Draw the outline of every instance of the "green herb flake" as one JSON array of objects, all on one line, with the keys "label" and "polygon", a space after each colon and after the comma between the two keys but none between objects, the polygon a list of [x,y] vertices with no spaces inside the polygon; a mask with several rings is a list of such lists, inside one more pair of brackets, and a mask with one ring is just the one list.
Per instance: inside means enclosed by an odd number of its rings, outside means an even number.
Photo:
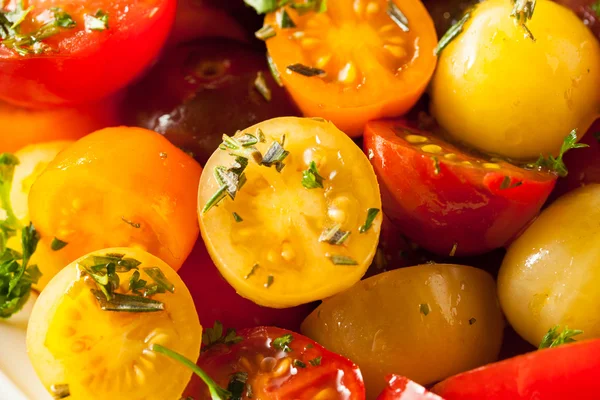
[{"label": "green herb flake", "polygon": [[270,102],[272,98],[272,93],[266,82],[265,77],[262,71],[258,71],[257,75],[254,82],[254,85],[257,90],[267,102]]},{"label": "green herb flake", "polygon": [[278,23],[280,27],[280,28],[285,29],[296,28],[296,25],[285,9],[286,8],[283,8],[277,13],[276,18]]},{"label": "green herb flake", "polygon": [[424,303],[419,305],[419,309],[420,313],[426,316],[430,313],[430,308],[428,304]]},{"label": "green herb flake", "polygon": [[271,275],[270,274],[267,278],[267,282],[264,285],[265,288],[269,288],[274,282],[274,277]]},{"label": "green herb flake", "polygon": [[598,17],[600,18],[600,0],[599,0],[595,3],[591,5],[591,9],[595,12]]},{"label": "green herb flake", "polygon": [[55,237],[52,241],[51,244],[51,250],[56,251],[58,251],[62,249],[68,245],[68,243],[59,239]]},{"label": "green herb flake", "polygon": [[326,71],[318,68],[310,67],[299,63],[295,63],[297,64],[288,65],[286,70],[302,75],[306,77],[326,77]]},{"label": "green herb flake", "polygon": [[463,32],[464,26],[471,16],[471,12],[467,12],[460,20],[451,27],[449,29],[442,37],[439,41],[434,51],[435,56],[439,56],[443,50],[447,47],[449,43],[455,39],[459,35]]},{"label": "green herb flake", "polygon": [[407,18],[397,5],[392,0],[388,0],[387,14],[392,20],[401,30],[405,32],[409,32],[409,22]]},{"label": "green herb flake", "polygon": [[70,388],[68,384],[56,384],[50,386],[50,391],[52,395],[53,398],[57,400],[66,398],[70,397]]},{"label": "green herb flake", "polygon": [[289,346],[293,340],[294,339],[292,334],[284,334],[284,335],[273,340],[271,344],[273,348],[286,352],[291,352],[292,350],[290,346]]},{"label": "green herb flake", "polygon": [[472,325],[476,323],[476,318],[470,318],[468,321],[469,325]]},{"label": "green herb flake", "polygon": [[212,346],[218,344],[231,345],[236,344],[242,341],[244,339],[242,337],[237,335],[235,329],[229,328],[223,336],[223,326],[221,322],[217,320],[214,324],[212,328],[206,328],[202,335],[202,343],[204,347],[203,351]]},{"label": "green herb flake", "polygon": [[252,268],[248,274],[243,278],[248,279],[253,275],[254,275],[260,264],[256,263],[252,266]]},{"label": "green herb flake", "polygon": [[538,348],[540,349],[556,347],[565,344],[572,343],[576,341],[573,337],[581,334],[584,332],[581,330],[570,330],[566,325],[563,331],[559,333],[560,326],[557,325],[547,331]]},{"label": "green herb flake", "polygon": [[550,154],[545,158],[542,154],[534,164],[529,164],[528,167],[535,168],[545,168],[556,173],[561,177],[566,177],[568,173],[566,165],[564,164],[563,157],[565,153],[572,149],[583,148],[589,147],[587,144],[577,143],[577,129],[574,129],[566,136],[561,146],[559,154],[556,158]]},{"label": "green herb flake", "polygon": [[268,24],[262,27],[262,28],[255,32],[255,37],[260,40],[265,41],[271,38],[276,36],[276,32],[272,25]]},{"label": "green herb flake", "polygon": [[109,29],[108,22],[108,14],[102,10],[98,10],[93,16],[88,14],[84,15],[84,22],[86,30],[93,31],[103,31]]},{"label": "green herb flake", "polygon": [[521,181],[515,180],[514,183],[512,178],[508,176],[504,176],[503,180],[500,185],[500,190],[506,190],[518,187],[522,185],[524,181]]},{"label": "green herb flake", "polygon": [[302,179],[301,183],[306,189],[310,189],[323,188],[323,183],[324,179],[318,172],[316,164],[314,161],[311,161],[307,170],[303,171]]},{"label": "green herb flake", "polygon": [[275,81],[279,87],[283,87],[284,86],[281,78],[281,75],[278,69],[269,53],[267,52],[266,56],[269,69]]},{"label": "green herb flake", "polygon": [[235,221],[236,222],[238,223],[243,222],[243,218],[238,214],[235,212],[233,212],[233,217]]},{"label": "green herb flake", "polygon": [[244,372],[236,372],[230,376],[230,380],[227,389],[231,394],[230,400],[242,400],[244,389],[246,388],[246,384],[248,379],[248,373]]},{"label": "green herb flake", "polygon": [[441,171],[440,164],[439,160],[437,156],[434,156],[430,158],[432,158],[434,169],[434,173],[435,175],[439,175]]},{"label": "green herb flake", "polygon": [[142,224],[134,222],[125,218],[126,217],[121,217],[122,221],[126,223],[136,229],[140,229]]},{"label": "green herb flake", "polygon": [[156,267],[150,267],[142,269],[149,277],[153,279],[156,284],[161,288],[171,293],[175,293],[175,288],[173,284],[168,280],[160,268]]},{"label": "green herb flake", "polygon": [[367,215],[366,219],[365,224],[360,227],[359,228],[359,233],[362,233],[361,234],[366,232],[371,228],[374,221],[378,214],[379,214],[380,210],[376,208],[369,208],[367,211]]},{"label": "green herb flake", "polygon": [[329,258],[334,265],[350,265],[348,266],[354,265],[358,265],[358,262],[351,257],[347,256],[339,255],[331,255]]},{"label": "green herb flake", "polygon": [[322,356],[319,356],[311,360],[309,360],[309,363],[313,366],[320,366],[322,361]]},{"label": "green herb flake", "polygon": [[50,9],[54,14],[54,22],[56,26],[63,28],[75,28],[76,24],[72,17],[68,13],[64,12],[61,8],[54,7]]},{"label": "green herb flake", "polygon": [[306,368],[306,364],[300,360],[296,359],[294,359],[292,365],[297,368]]},{"label": "green herb flake", "polygon": [[105,293],[100,290],[92,289],[92,292],[96,298],[100,306],[103,311],[130,312],[140,313],[141,312],[154,312],[163,311],[165,308],[163,303],[159,301],[139,296],[119,294],[113,292],[109,300],[106,296]]},{"label": "green herb flake", "polygon": [[275,140],[271,145],[264,156],[261,165],[268,167],[275,166],[277,171],[281,173],[281,171],[285,165],[283,162],[290,152],[284,149],[285,135],[282,139],[281,143]]},{"label": "green herb flake", "polygon": [[338,224],[337,224],[331,228],[325,228],[321,234],[319,238],[319,242],[325,242],[334,245],[342,245],[349,237],[351,233],[350,231],[344,231],[340,229],[342,227]]}]

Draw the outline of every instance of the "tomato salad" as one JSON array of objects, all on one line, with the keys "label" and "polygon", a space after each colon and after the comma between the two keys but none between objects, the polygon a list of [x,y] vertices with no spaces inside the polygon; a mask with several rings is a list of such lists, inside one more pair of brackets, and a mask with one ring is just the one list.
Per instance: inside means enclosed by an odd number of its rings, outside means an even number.
[{"label": "tomato salad", "polygon": [[600,297],[595,286],[600,277],[600,147],[600,2],[593,0],[180,0],[7,0],[0,3],[0,295],[0,324],[27,317],[26,346],[32,369],[52,398],[80,400],[133,399],[146,400],[343,400],[596,399],[600,367]]}]

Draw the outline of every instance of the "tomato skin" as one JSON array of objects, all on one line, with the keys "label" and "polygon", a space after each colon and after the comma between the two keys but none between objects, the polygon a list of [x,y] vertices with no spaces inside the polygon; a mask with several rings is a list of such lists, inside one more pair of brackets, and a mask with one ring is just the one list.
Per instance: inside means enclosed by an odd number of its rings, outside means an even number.
[{"label": "tomato skin", "polygon": [[[498,163],[500,169],[466,166],[459,163],[447,162],[442,155],[438,158],[439,172],[436,172],[436,164],[431,154],[420,151],[397,136],[394,129],[408,129],[418,135],[432,137],[428,134],[414,129],[404,121],[374,121],[367,124],[364,140],[365,151],[373,155],[371,160],[380,183],[385,214],[399,224],[405,235],[427,250],[443,255],[451,254],[456,242],[455,255],[472,255],[481,254],[504,245],[537,214],[553,188],[556,180],[555,175],[524,170],[505,163]],[[439,140],[439,145],[448,152],[461,155],[461,150]],[[511,176],[511,185],[521,181],[520,186],[502,190],[502,184],[506,176]]]},{"label": "tomato skin", "polygon": [[216,321],[221,322],[225,328],[232,328],[239,329],[260,326],[275,326],[296,331],[299,330],[302,320],[314,309],[314,305],[308,304],[286,309],[277,309],[260,306],[236,293],[234,289],[220,274],[210,257],[202,240],[199,239],[187,260],[178,272],[189,289],[194,299],[200,320],[207,327],[212,327]]},{"label": "tomato skin", "polygon": [[484,398],[490,400],[530,400],[534,399],[555,400],[571,399],[588,400],[598,399],[598,382],[600,378],[600,339],[565,345],[559,347],[537,351],[492,364],[454,376],[436,385],[432,390],[447,400],[478,400]]},{"label": "tomato skin", "polygon": [[594,11],[593,6],[598,2],[595,0],[556,0],[558,3],[570,8],[577,14],[592,31],[600,41],[600,11]]},{"label": "tomato skin", "polygon": [[[233,135],[236,131],[273,117],[298,115],[298,111],[292,103],[284,89],[277,86],[268,70],[264,53],[250,49],[244,44],[224,39],[205,39],[177,46],[166,53],[164,58],[154,67],[144,79],[130,89],[126,97],[123,119],[127,124],[157,131],[178,146],[194,154],[195,158],[203,165],[222,141],[222,133]],[[255,88],[254,83],[259,71],[263,74],[272,94],[271,102],[266,101]]]},{"label": "tomato skin", "polygon": [[386,377],[388,385],[376,400],[443,400],[442,398],[432,393],[426,391],[425,388],[405,377],[391,374]]},{"label": "tomato skin", "polygon": [[[248,382],[252,388],[253,397],[263,400],[313,400],[318,398],[331,399],[365,400],[365,389],[359,368],[349,360],[329,351],[310,339],[294,332],[274,327],[257,327],[236,332],[243,340],[236,344],[230,345],[219,344],[204,350],[199,359],[197,364],[222,387],[227,387],[232,373],[245,372],[249,374]],[[208,389],[194,376],[184,394],[198,400],[210,400]],[[290,333],[294,338],[289,344],[291,351],[285,352],[272,347],[272,341]],[[300,360],[305,364],[305,368],[289,365],[291,360]],[[268,358],[272,358],[279,362],[268,369]],[[246,400],[250,398],[245,389],[241,399]],[[318,357],[322,358],[315,363]],[[248,366],[254,367],[248,370]]]},{"label": "tomato skin", "polygon": [[[60,34],[60,39],[51,37],[49,43],[58,50],[57,56],[43,54],[22,56],[4,47],[0,47],[0,98],[13,104],[34,108],[79,104],[97,100],[115,92],[129,83],[145,69],[157,56],[166,40],[175,18],[176,0],[155,0],[147,4],[143,2],[98,0],[88,5],[106,11],[109,15],[109,29],[101,32],[81,30],[83,26],[83,17],[74,14],[73,18],[77,21],[77,32]],[[59,1],[38,1],[44,9],[52,6]],[[68,4],[59,3],[65,10]],[[74,6],[79,3],[71,1]]]}]

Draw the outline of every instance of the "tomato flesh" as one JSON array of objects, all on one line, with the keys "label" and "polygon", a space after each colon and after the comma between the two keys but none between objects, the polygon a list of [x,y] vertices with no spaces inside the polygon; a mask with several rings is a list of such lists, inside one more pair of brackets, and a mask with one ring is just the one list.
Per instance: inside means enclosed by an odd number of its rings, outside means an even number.
[{"label": "tomato flesh", "polygon": [[[66,2],[55,0],[48,1],[34,0],[25,3],[25,8],[32,6],[32,10],[20,27],[23,34],[33,32],[46,22],[55,18],[50,8],[57,7],[69,14],[75,23],[74,28],[60,28],[60,33],[43,40],[44,50],[39,55],[31,51],[21,56],[11,47],[4,44],[0,46],[0,98],[18,105],[38,108],[58,105],[83,103],[99,99],[125,86],[139,74],[158,54],[167,37],[175,17],[176,0],[155,0],[139,1],[117,0],[70,1]],[[108,25],[106,29],[95,30],[87,29],[85,19],[95,15],[101,9],[108,17]],[[16,1],[11,1],[6,10],[14,10]]]},{"label": "tomato flesh", "polygon": [[600,340],[591,340],[533,352],[519,356],[451,377],[435,386],[432,390],[447,400],[477,400],[483,398],[493,400],[527,400],[531,399],[558,400],[567,399],[590,400],[598,398],[598,382],[600,378]]},{"label": "tomato flesh", "polygon": [[[267,39],[267,48],[284,85],[288,89],[305,116],[323,117],[332,121],[343,131],[352,136],[361,136],[367,120],[400,115],[406,112],[417,102],[433,73],[437,61],[433,53],[437,40],[434,26],[425,8],[419,0],[389,2],[382,0],[335,0],[327,2],[327,11],[322,13],[310,12],[301,15],[291,7],[286,7],[286,12],[291,18],[296,27],[282,28],[278,21],[283,10],[269,14],[264,23],[275,28],[276,36]],[[390,4],[399,8],[409,22],[409,30],[404,30],[387,14]],[[298,64],[319,69],[323,73],[310,78],[287,67]]]},{"label": "tomato flesh", "polygon": [[399,224],[404,234],[426,249],[442,255],[470,255],[481,254],[503,246],[521,230],[538,212],[554,187],[556,176],[550,173],[522,169],[500,160],[489,160],[471,155],[425,131],[416,129],[405,121],[375,121],[368,123],[365,134],[364,147],[370,158],[380,182],[385,214]]},{"label": "tomato flesh", "polygon": [[[258,327],[237,332],[242,339],[239,343],[231,345],[219,344],[204,350],[197,364],[222,387],[228,387],[232,374],[239,372],[248,374],[246,386],[239,398],[245,400],[253,398],[268,400],[284,400],[288,399],[303,400],[365,400],[365,390],[359,368],[349,360],[327,350],[315,342],[297,333],[274,327]],[[188,395],[198,400],[211,400],[208,390],[198,379],[193,378],[184,395]],[[285,335],[291,335],[292,339],[289,343],[289,348],[285,351],[276,346],[277,340]]]},{"label": "tomato flesh", "polygon": [[377,400],[443,400],[442,398],[432,393],[428,392],[425,388],[405,377],[396,375],[388,375],[386,378],[388,385],[384,390],[377,398]]}]

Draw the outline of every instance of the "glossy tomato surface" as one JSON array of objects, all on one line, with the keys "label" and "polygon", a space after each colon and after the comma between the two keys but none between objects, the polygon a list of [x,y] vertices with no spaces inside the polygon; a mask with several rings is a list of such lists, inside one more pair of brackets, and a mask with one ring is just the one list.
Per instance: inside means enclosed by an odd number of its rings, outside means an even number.
[{"label": "glossy tomato surface", "polygon": [[[412,107],[423,93],[435,69],[436,61],[433,51],[437,43],[437,35],[430,17],[420,0],[393,1],[379,0],[329,0],[325,12],[299,12],[292,7],[287,7],[285,11],[293,22],[293,26],[280,27],[281,10],[265,17],[265,25],[273,26],[277,34],[266,41],[268,51],[281,81],[305,115],[309,117],[321,117],[330,120],[340,129],[353,137],[361,136],[368,120],[402,115]],[[391,10],[408,20],[408,26],[394,21],[387,12]],[[310,72],[301,72],[308,67]]]},{"label": "glossy tomato surface", "polygon": [[425,388],[405,377],[394,375],[388,375],[386,378],[387,386],[377,398],[377,400],[443,400],[442,398],[432,393],[428,392]]},{"label": "glossy tomato surface", "polygon": [[598,4],[597,0],[555,0],[559,3],[572,9],[594,33],[600,40],[600,7]]},{"label": "glossy tomato surface", "polygon": [[472,155],[424,131],[415,128],[405,121],[375,121],[367,124],[364,141],[364,147],[375,169],[382,191],[382,198],[386,215],[399,224],[404,234],[426,249],[442,255],[466,255],[481,254],[504,245],[538,213],[554,186],[557,177],[553,174],[522,169],[500,160],[492,160]]},{"label": "glossy tomato surface", "polygon": [[315,305],[310,304],[284,309],[276,309],[260,306],[236,293],[235,289],[223,278],[211,259],[202,240],[198,240],[192,252],[182,267],[178,272],[189,289],[195,302],[198,314],[204,326],[211,327],[217,321],[221,322],[225,328],[232,328],[239,329],[260,326],[273,326],[298,331],[302,320],[314,309]]},{"label": "glossy tomato surface", "polygon": [[[277,86],[270,73],[263,52],[253,50],[243,43],[222,39],[208,39],[178,46],[166,53],[162,61],[154,67],[143,80],[131,88],[127,97],[124,119],[128,124],[154,130],[162,134],[176,145],[191,153],[203,165],[221,142],[223,134],[233,135],[237,131],[272,117],[297,115],[298,112],[283,89]],[[255,82],[260,72],[270,93],[269,101],[257,90]]]},{"label": "glossy tomato surface", "polygon": [[490,400],[530,400],[534,399],[555,400],[573,399],[590,400],[598,398],[598,383],[600,379],[600,340],[591,340],[533,352],[476,369],[450,378],[436,385],[432,390],[447,400],[479,400],[483,398]]},{"label": "glossy tomato surface", "polygon": [[[365,389],[359,368],[348,359],[333,353],[306,337],[293,332],[273,327],[257,327],[236,332],[241,340],[234,345],[216,344],[204,349],[197,364],[222,387],[231,388],[232,382],[242,377],[242,387],[236,395],[238,399],[245,400],[255,398],[263,400],[365,400]],[[208,390],[198,379],[194,378],[184,394],[190,396],[197,400],[211,400]]]},{"label": "glossy tomato surface", "polygon": [[[41,35],[35,32],[47,32],[51,29],[54,33],[36,45],[14,46],[8,38],[4,40],[0,49],[0,98],[19,105],[34,107],[41,107],[80,103],[97,100],[127,85],[148,66],[158,54],[167,37],[174,20],[176,0],[152,0],[142,1],[120,0],[65,1],[53,0],[34,0],[27,3],[33,8],[19,26],[20,34]],[[14,11],[20,2],[11,0],[5,10]]]}]

